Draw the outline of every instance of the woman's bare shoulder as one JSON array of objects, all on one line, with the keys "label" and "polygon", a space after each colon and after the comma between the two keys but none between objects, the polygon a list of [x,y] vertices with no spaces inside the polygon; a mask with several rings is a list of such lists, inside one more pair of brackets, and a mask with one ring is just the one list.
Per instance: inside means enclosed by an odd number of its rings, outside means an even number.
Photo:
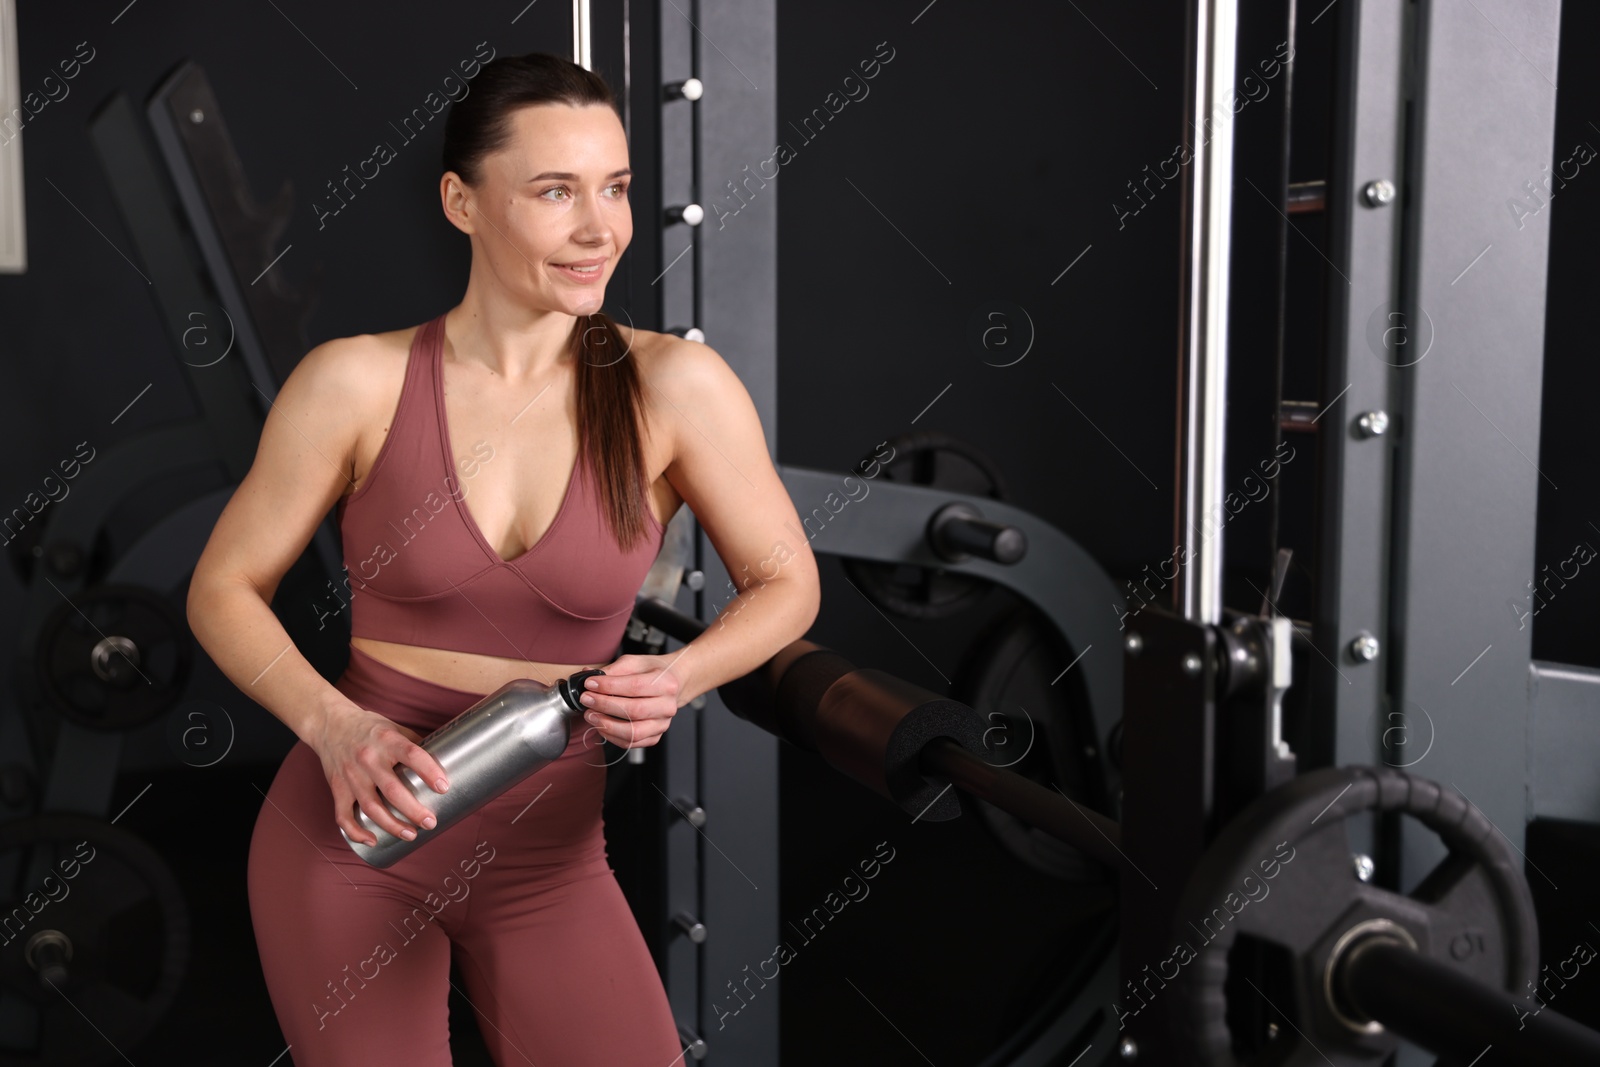
[{"label": "woman's bare shoulder", "polygon": [[645,381],[652,385],[658,385],[664,375],[670,376],[689,350],[705,347],[697,342],[687,340],[675,334],[630,327],[619,324],[627,350],[637,361],[640,372]]},{"label": "woman's bare shoulder", "polygon": [[325,397],[335,396],[364,412],[369,405],[380,408],[386,400],[390,409],[403,384],[410,343],[419,326],[332,338],[320,343],[307,352],[291,377],[304,380],[304,386]]},{"label": "woman's bare shoulder", "polygon": [[616,323],[617,328],[623,339],[625,350],[643,360],[659,350],[663,342],[677,340],[676,335],[668,334],[631,326],[621,323]]},{"label": "woman's bare shoulder", "polygon": [[620,327],[631,354],[637,357],[641,375],[648,384],[663,390],[670,396],[676,396],[675,389],[687,388],[721,387],[729,380],[736,380],[719,353],[704,342],[686,339],[675,334]]}]

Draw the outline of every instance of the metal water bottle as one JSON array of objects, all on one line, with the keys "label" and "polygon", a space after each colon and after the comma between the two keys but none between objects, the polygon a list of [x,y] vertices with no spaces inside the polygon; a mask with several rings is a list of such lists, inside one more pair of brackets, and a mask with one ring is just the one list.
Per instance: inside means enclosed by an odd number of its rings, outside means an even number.
[{"label": "metal water bottle", "polygon": [[[374,846],[352,841],[341,827],[341,834],[356,854],[375,868],[386,868],[560,756],[570,741],[571,722],[586,710],[578,701],[587,677],[605,672],[590,668],[557,680],[553,687],[531,679],[513,679],[425,737],[419,744],[443,766],[450,788],[443,794],[437,793],[410,768],[396,764],[396,771],[415,797],[437,819],[434,829],[415,828],[415,839],[398,838],[374,823],[364,811],[358,811],[359,824],[377,838]],[[411,822],[384,799],[391,814],[408,826]]]}]

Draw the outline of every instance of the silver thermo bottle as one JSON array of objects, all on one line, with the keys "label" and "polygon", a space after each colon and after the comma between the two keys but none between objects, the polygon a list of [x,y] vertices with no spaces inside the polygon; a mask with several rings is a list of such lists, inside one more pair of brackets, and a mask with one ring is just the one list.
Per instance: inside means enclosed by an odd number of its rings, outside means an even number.
[{"label": "silver thermo bottle", "polygon": [[[560,756],[569,742],[571,722],[586,710],[578,701],[587,677],[605,672],[591,668],[558,680],[553,687],[528,678],[512,680],[425,737],[419,744],[442,765],[450,785],[444,794],[437,793],[410,768],[396,764],[398,775],[422,805],[433,813],[437,823],[433,829],[416,828],[412,841],[397,837],[375,824],[365,812],[358,811],[359,824],[376,837],[376,845],[353,842],[341,827],[341,834],[357,855],[375,868],[386,868]],[[406,825],[411,822],[385,800],[390,813]]]}]

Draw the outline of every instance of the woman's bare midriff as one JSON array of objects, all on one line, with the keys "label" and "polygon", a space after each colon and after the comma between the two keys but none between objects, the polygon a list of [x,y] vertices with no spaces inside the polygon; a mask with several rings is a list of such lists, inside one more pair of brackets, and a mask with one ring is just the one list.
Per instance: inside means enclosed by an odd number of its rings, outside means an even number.
[{"label": "woman's bare midriff", "polygon": [[444,686],[469,692],[487,694],[514,679],[530,678],[548,685],[577,671],[604,664],[560,664],[533,662],[376,640],[362,637],[352,637],[351,644],[398,671]]}]

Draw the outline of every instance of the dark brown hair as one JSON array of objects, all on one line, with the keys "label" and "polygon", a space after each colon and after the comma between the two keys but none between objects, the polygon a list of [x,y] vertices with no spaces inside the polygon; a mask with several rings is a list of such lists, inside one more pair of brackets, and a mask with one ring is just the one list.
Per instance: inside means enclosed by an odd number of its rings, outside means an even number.
[{"label": "dark brown hair", "polygon": [[[580,460],[588,459],[604,508],[620,545],[625,551],[647,532],[644,461],[639,413],[644,387],[615,322],[603,311],[577,318],[568,345],[576,367],[575,387]],[[511,114],[518,108],[537,104],[606,105],[617,111],[615,95],[600,76],[567,59],[541,52],[496,58],[482,66],[466,96],[453,103],[446,118],[442,154],[443,170],[456,172],[469,186],[480,181],[482,157],[506,147],[512,136]]]}]

